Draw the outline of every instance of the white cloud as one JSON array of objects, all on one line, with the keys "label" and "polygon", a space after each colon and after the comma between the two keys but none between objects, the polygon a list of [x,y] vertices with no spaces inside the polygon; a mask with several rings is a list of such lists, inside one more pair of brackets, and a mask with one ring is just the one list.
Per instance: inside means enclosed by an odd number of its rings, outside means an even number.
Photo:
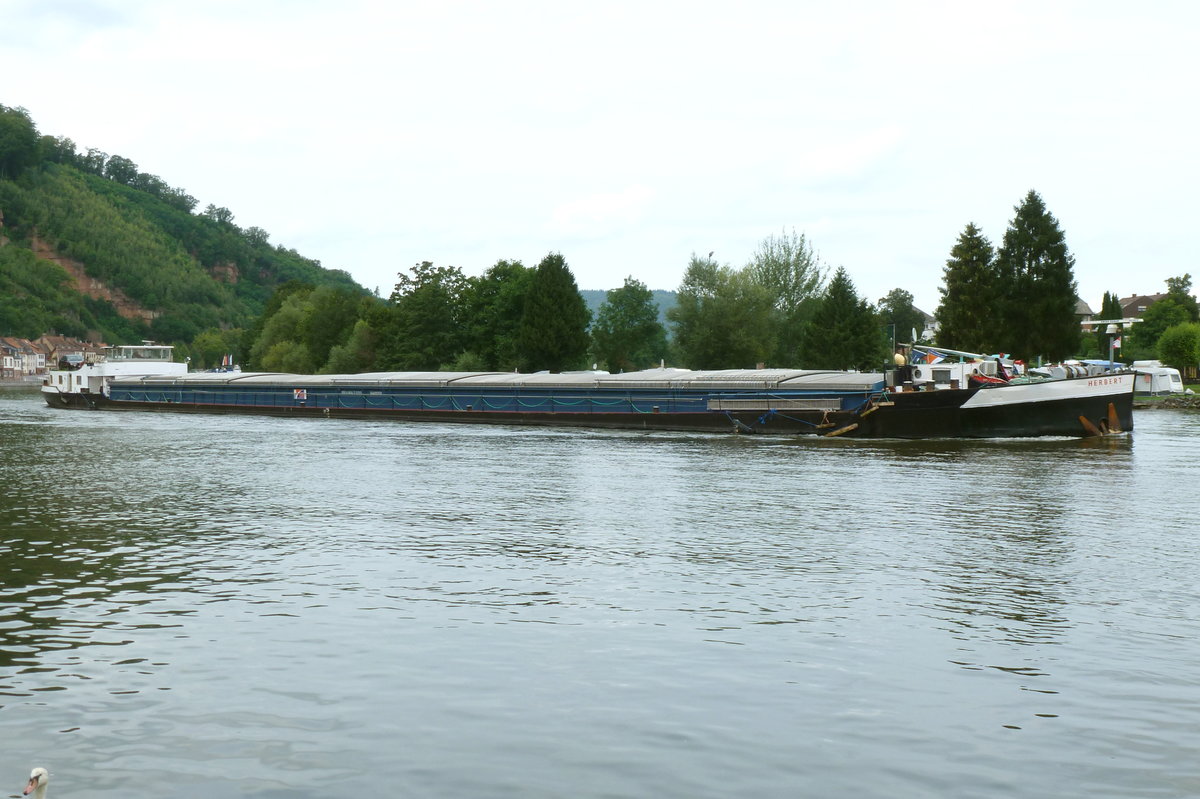
[{"label": "white cloud", "polygon": [[658,2],[592,4],[449,2],[123,2],[2,3],[1,103],[26,106],[41,130],[133,159],[141,168],[272,233],[272,240],[349,271],[367,286],[391,286],[397,271],[425,258],[479,272],[501,257],[535,263],[551,250],[562,250],[584,288],[612,288],[631,274],[654,287],[674,288],[693,250],[741,265],[763,237],[791,227],[806,233],[827,262],[845,267],[871,300],[899,285],[933,308],[944,261],[962,226],[973,220],[998,244],[1014,206],[1031,187],[1040,191],[1066,231],[1083,297],[1156,290],[1167,276],[1197,271],[1188,234],[1200,170],[1191,139],[1200,119],[1190,82],[1199,71],[1200,6],[1167,1],[1133,9],[1117,2],[969,4],[956,3]]},{"label": "white cloud", "polygon": [[586,237],[612,233],[615,227],[632,225],[641,219],[647,206],[653,197],[653,192],[645,186],[631,186],[619,191],[595,193],[571,199],[556,206],[551,214],[551,233],[560,236],[577,236]]}]

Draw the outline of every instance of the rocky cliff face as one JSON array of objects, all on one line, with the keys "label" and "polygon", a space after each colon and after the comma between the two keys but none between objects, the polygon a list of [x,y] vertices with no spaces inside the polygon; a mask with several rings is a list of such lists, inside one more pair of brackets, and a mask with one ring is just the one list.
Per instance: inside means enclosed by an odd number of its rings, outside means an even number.
[{"label": "rocky cliff face", "polygon": [[87,274],[83,264],[76,260],[60,255],[49,244],[34,235],[31,240],[32,251],[37,257],[57,264],[73,278],[77,291],[94,299],[102,299],[111,303],[123,318],[149,323],[158,316],[159,312],[142,307],[118,289],[109,287],[100,280]]},{"label": "rocky cliff face", "polygon": [[225,262],[214,265],[209,271],[216,280],[232,285],[238,282],[240,274],[236,264],[229,262]]}]

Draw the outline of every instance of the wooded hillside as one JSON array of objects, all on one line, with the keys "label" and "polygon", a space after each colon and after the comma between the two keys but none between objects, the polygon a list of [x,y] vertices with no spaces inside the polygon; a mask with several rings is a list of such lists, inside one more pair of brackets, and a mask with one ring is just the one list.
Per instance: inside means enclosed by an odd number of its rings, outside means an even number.
[{"label": "wooded hillside", "polygon": [[71,139],[40,135],[25,110],[0,107],[0,334],[31,338],[51,332],[117,344],[148,338],[168,343],[189,344],[202,330],[246,328],[258,318],[276,287],[289,281],[364,291],[345,271],[327,269],[291,249],[270,244],[266,230],[237,227],[229,210],[211,205],[196,214],[194,197],[153,175],[141,172],[130,159],[93,150],[80,154]]}]

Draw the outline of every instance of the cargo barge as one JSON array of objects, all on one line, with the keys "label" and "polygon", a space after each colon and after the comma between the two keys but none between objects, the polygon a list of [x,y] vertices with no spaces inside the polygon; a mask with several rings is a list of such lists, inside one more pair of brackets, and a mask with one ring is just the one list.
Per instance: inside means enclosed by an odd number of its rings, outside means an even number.
[{"label": "cargo barge", "polygon": [[909,366],[877,373],[784,369],[696,371],[663,367],[630,373],[389,372],[346,375],[308,375],[231,371],[180,373],[181,364],[164,363],[161,374],[144,362],[122,373],[104,374],[103,363],[51,374],[41,389],[47,405],[58,408],[206,413],[236,413],[296,417],[372,419],[631,429],[898,438],[978,438],[1052,436],[1084,437],[1132,430],[1134,374],[1122,373],[1039,380],[1006,381],[994,377],[994,364],[968,361],[927,366]]}]

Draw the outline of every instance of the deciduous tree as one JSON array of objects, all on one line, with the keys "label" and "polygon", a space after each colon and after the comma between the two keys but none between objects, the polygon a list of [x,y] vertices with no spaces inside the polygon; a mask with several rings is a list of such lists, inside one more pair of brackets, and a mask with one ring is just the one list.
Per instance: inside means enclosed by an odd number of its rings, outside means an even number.
[{"label": "deciduous tree", "polygon": [[228,208],[215,206],[214,204],[209,204],[201,216],[212,220],[224,226],[232,226],[234,218],[233,214]]},{"label": "deciduous tree", "polygon": [[459,267],[438,267],[426,261],[412,267],[411,275],[401,273],[390,299],[391,306],[384,329],[380,330],[379,353],[382,368],[393,370],[436,370],[443,364],[453,361],[462,351],[465,338],[462,326],[462,297],[467,281]]},{"label": "deciduous tree", "polygon": [[336,345],[331,350],[325,366],[319,372],[331,374],[353,374],[374,370],[377,357],[376,350],[376,335],[368,319],[359,319],[355,323],[351,333],[345,343]]},{"label": "deciduous tree", "polygon": [[771,319],[773,304],[771,294],[744,271],[737,271],[717,263],[711,257],[703,258],[693,255],[677,293],[677,305],[666,314],[673,327],[675,346],[685,366],[695,369],[750,368],[768,358],[774,348],[773,326]]},{"label": "deciduous tree", "polygon": [[1186,273],[1182,276],[1169,278],[1165,281],[1168,289],[1167,294],[1155,302],[1141,314],[1142,321],[1133,326],[1129,337],[1132,345],[1132,354],[1140,358],[1153,358],[1158,346],[1159,340],[1167,329],[1174,326],[1197,321],[1197,303],[1195,298],[1191,296],[1191,275]]},{"label": "deciduous tree", "polygon": [[1200,321],[1200,306],[1192,293],[1192,277],[1188,272],[1180,276],[1167,278],[1166,282],[1168,289],[1167,296],[1176,299],[1180,305],[1188,311],[1191,321]]},{"label": "deciduous tree", "polygon": [[791,364],[796,361],[804,324],[821,292],[826,271],[804,234],[798,234],[794,229],[789,234],[786,230],[778,236],[771,235],[761,242],[747,267],[748,277],[768,293],[772,305],[771,318],[774,340],[770,360],[779,365]]},{"label": "deciduous tree", "polygon": [[1200,323],[1188,322],[1168,327],[1159,338],[1157,348],[1159,359],[1162,363],[1179,369],[1196,368],[1200,363]]},{"label": "deciduous tree", "polygon": [[112,155],[105,165],[104,172],[106,178],[127,185],[133,184],[139,174],[138,165],[128,158],[117,155]]},{"label": "deciduous tree", "polygon": [[242,333],[241,329],[221,330],[217,328],[210,328],[198,334],[193,340],[190,348],[193,359],[193,367],[204,368],[213,368],[221,365],[226,355],[236,355]]},{"label": "deciduous tree", "polygon": [[310,374],[315,372],[317,367],[308,348],[303,342],[303,327],[307,314],[306,302],[309,292],[298,292],[287,295],[277,311],[269,317],[263,326],[262,332],[252,346],[250,356],[255,368],[260,370]]},{"label": "deciduous tree", "polygon": [[466,349],[473,357],[465,359],[462,363],[477,363],[485,370],[513,371],[521,366],[517,338],[526,300],[536,270],[526,267],[519,261],[500,260],[479,277],[469,279],[464,295],[466,339]]},{"label": "deciduous tree", "polygon": [[27,111],[23,108],[10,108],[0,104],[0,179],[11,179],[17,177],[27,168],[36,163],[39,145],[39,136],[35,126]]},{"label": "deciduous tree", "polygon": [[877,310],[880,324],[887,328],[889,339],[892,344],[905,343],[913,343],[922,335],[925,325],[925,314],[915,307],[913,295],[904,289],[895,288],[877,302]]},{"label": "deciduous tree", "polygon": [[666,356],[667,342],[665,330],[658,320],[658,308],[652,293],[645,284],[627,276],[622,287],[608,292],[605,301],[600,308],[592,328],[592,350],[596,361],[612,372],[634,370],[654,365]]},{"label": "deciduous tree", "polygon": [[319,370],[326,364],[332,349],[346,341],[363,311],[363,302],[377,302],[354,290],[330,286],[320,286],[307,296],[305,306],[305,316],[300,329],[301,340],[307,347],[314,364]]}]

